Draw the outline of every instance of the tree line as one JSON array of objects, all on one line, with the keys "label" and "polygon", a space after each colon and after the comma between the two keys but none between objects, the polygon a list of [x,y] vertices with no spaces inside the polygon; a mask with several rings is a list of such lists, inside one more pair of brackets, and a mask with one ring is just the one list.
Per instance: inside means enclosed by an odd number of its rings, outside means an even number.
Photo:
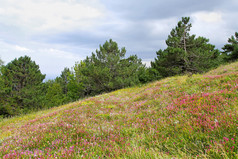
[{"label": "tree line", "polygon": [[156,51],[157,57],[151,63],[151,67],[147,68],[136,55],[132,55],[126,58],[126,50],[124,47],[120,49],[117,43],[111,39],[102,45],[93,53],[85,59],[76,63],[71,69],[65,68],[60,75],[53,80],[44,81],[45,75],[41,73],[38,65],[27,56],[21,57],[12,61],[5,66],[0,58],[0,116],[6,117],[43,109],[49,108],[71,102],[85,97],[97,95],[102,93],[146,83],[152,81],[171,76],[186,74],[203,73],[224,63],[231,62],[238,59],[238,33],[228,39],[228,43],[223,46],[222,51],[215,49],[215,46],[209,43],[209,39],[194,35],[189,34],[192,25],[189,21],[190,17],[184,17],[178,23],[176,27],[172,29],[166,41],[167,49]]}]

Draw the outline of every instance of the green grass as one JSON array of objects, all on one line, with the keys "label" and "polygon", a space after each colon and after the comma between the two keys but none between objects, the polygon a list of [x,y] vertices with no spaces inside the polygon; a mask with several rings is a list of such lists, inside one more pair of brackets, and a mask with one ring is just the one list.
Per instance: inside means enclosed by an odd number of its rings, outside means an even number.
[{"label": "green grass", "polygon": [[51,109],[2,120],[0,122],[0,158],[112,158],[186,158],[238,158],[238,62],[223,66],[204,74],[200,75],[171,77],[139,87],[128,88],[78,101],[70,104]]}]

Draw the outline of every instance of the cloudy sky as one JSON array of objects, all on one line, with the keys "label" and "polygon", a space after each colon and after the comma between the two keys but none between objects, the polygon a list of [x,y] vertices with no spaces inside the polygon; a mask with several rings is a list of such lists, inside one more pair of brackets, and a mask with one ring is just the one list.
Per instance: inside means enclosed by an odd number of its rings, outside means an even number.
[{"label": "cloudy sky", "polygon": [[36,63],[40,65],[41,72],[47,75],[47,80],[59,76],[64,67],[72,67],[76,62],[84,59],[97,49],[107,40],[112,39],[118,43],[119,47],[126,47],[127,55],[136,54],[142,59],[144,63],[148,63],[156,57],[155,51],[166,48],[165,41],[172,28],[174,28],[181,17],[190,16],[192,25],[191,34],[195,34],[210,39],[210,43],[215,45],[219,49],[226,43],[229,37],[238,31],[238,23],[237,19],[238,15],[238,0],[139,0],[19,0],[0,0],[0,57],[6,64],[16,58],[26,55],[30,56]]}]

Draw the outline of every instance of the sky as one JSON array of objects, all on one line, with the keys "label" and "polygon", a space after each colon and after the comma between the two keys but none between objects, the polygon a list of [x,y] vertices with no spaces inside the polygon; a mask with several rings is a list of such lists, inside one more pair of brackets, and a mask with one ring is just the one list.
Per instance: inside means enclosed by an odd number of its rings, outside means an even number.
[{"label": "sky", "polygon": [[172,30],[183,17],[190,17],[192,25],[190,34],[201,36],[208,38],[210,43],[220,49],[234,33],[238,31],[238,0],[140,0],[20,0],[0,0],[0,57],[6,64],[15,59],[27,55],[40,66],[41,73],[46,74],[46,79],[52,79],[60,75],[62,70],[66,67],[71,68],[74,66],[75,62],[83,60],[102,45],[109,39],[117,42],[120,48],[125,47],[127,51],[127,56],[136,54],[148,66],[153,61],[156,56],[156,51],[166,48],[165,41]]}]

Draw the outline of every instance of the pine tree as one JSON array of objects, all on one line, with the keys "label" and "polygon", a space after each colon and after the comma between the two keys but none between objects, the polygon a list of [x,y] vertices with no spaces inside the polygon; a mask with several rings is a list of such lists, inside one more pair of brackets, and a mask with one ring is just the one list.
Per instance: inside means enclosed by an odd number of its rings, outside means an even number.
[{"label": "pine tree", "polygon": [[69,82],[70,69],[66,67],[65,69],[64,67],[64,69],[61,73],[60,77],[58,77],[56,78],[56,82],[59,83],[62,88],[63,94],[65,94],[67,97],[68,90],[67,86]]},{"label": "pine tree", "polygon": [[82,60],[79,64],[78,61],[73,68],[73,71],[71,71],[68,77],[69,80],[68,85],[68,97],[73,101],[75,101],[87,95],[87,93],[86,95],[87,90],[86,86],[88,85],[89,81],[88,81],[86,76],[84,76],[83,72],[86,68],[87,69],[85,64]]},{"label": "pine tree", "polygon": [[0,68],[4,63],[0,57]]},{"label": "pine tree", "polygon": [[46,104],[48,108],[61,105],[64,103],[65,95],[63,93],[62,88],[60,84],[56,82],[52,82],[54,83],[50,86],[49,87],[47,90],[46,97],[46,102],[47,102]]},{"label": "pine tree", "polygon": [[140,67],[144,67],[141,62],[141,60],[137,56],[133,55],[125,59],[126,50],[124,47],[120,49],[118,48],[118,44],[110,39],[110,40],[105,42],[98,50],[89,57],[86,58],[83,62],[86,66],[80,68],[83,75],[87,80],[84,84],[85,94],[97,94],[103,92],[108,92],[117,89],[125,87],[134,85],[139,83],[138,71]]},{"label": "pine tree", "polygon": [[[4,93],[4,86],[5,88],[3,81],[2,73],[1,72],[2,72],[2,68],[4,63],[1,59],[0,57],[0,96],[2,96],[2,93]],[[2,99],[0,97],[0,103]]]},{"label": "pine tree", "polygon": [[208,43],[210,41],[203,37],[195,38],[195,35],[190,35],[189,32],[192,26],[189,22],[190,18],[188,17],[183,17],[181,21],[179,21],[177,25],[170,33],[166,41],[167,47],[165,50],[160,50],[156,52],[157,56],[154,62],[150,62],[153,69],[157,70],[162,77],[166,77],[186,73],[200,73],[208,70],[213,67],[217,66],[218,62],[219,51],[215,49],[215,46]]},{"label": "pine tree", "polygon": [[13,115],[18,113],[22,111],[28,111],[26,110],[36,109],[40,108],[42,103],[41,103],[40,99],[42,95],[42,83],[45,77],[40,71],[39,66],[27,56],[25,56],[17,59],[15,59],[2,68],[2,77],[5,88],[4,95],[5,99],[4,100],[4,105],[2,105],[2,108],[10,110],[12,110]]},{"label": "pine tree", "polygon": [[224,57],[224,60],[227,62],[234,61],[238,59],[238,32],[235,32],[235,36],[230,36],[232,37],[228,39],[228,43],[230,43],[223,46],[225,47],[221,48],[225,51],[223,53]]}]

